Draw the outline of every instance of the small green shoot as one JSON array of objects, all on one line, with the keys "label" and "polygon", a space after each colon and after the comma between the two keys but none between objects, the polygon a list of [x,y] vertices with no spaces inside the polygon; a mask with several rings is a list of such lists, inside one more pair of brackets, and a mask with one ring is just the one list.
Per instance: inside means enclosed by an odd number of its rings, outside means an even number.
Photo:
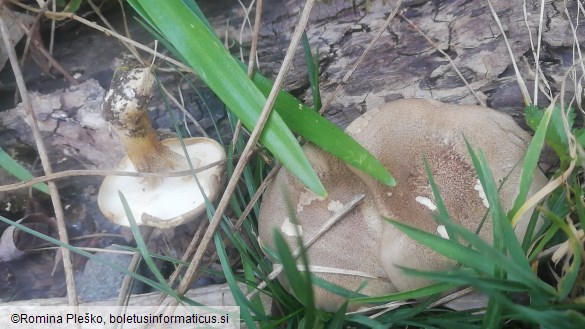
[{"label": "small green shoot", "polygon": [[[33,179],[34,177],[30,172],[16,161],[7,153],[0,147],[0,167],[4,168],[7,172],[19,179],[23,181]],[[50,194],[48,187],[45,183],[39,183],[32,186],[34,188],[46,194]]]},{"label": "small green shoot", "polygon": [[313,108],[315,111],[319,111],[322,105],[319,87],[319,70],[318,63],[319,54],[317,53],[314,58],[312,53],[308,39],[306,33],[303,33],[302,42],[308,69],[308,74],[313,100]]}]

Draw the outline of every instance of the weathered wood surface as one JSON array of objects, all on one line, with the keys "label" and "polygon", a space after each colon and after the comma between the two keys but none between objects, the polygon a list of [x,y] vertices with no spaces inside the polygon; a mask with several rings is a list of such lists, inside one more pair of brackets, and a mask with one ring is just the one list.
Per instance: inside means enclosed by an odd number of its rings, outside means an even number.
[{"label": "weathered wood surface", "polygon": [[[364,111],[391,100],[410,97],[431,98],[446,102],[463,103],[478,103],[476,99],[455,72],[449,61],[403,18],[397,15],[326,113],[338,125],[345,126]],[[402,3],[402,13],[435,42],[438,48],[448,53],[481,100],[491,107],[514,115],[518,121],[524,104],[504,41],[486,1],[446,0],[439,1],[407,0]],[[312,50],[319,50],[320,80],[323,100],[329,96],[366,47],[393,8],[395,1],[373,1],[367,10],[363,1],[332,0],[317,3],[312,14],[308,34]],[[563,75],[573,63],[573,36],[567,14],[574,23],[578,12],[577,1],[553,1],[545,3],[543,40],[540,54],[542,67],[554,94],[559,92]],[[81,80],[96,78],[106,88],[115,64],[114,58],[122,49],[115,40],[97,32],[88,32],[83,37],[63,39],[60,47],[56,47],[56,57],[70,70],[83,70]],[[259,49],[260,71],[274,78],[279,68],[303,4],[302,0],[276,0],[265,3]],[[536,43],[540,1],[527,1],[525,18],[521,1],[494,0],[494,7],[502,22],[522,75],[527,81],[531,93],[534,74],[534,58],[531,51],[531,42]],[[203,7],[222,40],[227,35],[238,40],[245,11],[236,2],[224,1],[223,5],[209,4],[210,8]],[[300,47],[291,71],[286,78],[285,88],[311,102],[304,58]],[[187,109],[209,129],[212,125],[199,97],[186,94]],[[171,128],[171,123],[161,101],[150,108],[157,128]],[[85,156],[78,145],[72,145],[85,167],[91,168],[96,161],[89,152]],[[135,26],[131,28],[133,36],[145,42],[153,39]],[[585,46],[585,26],[580,24],[575,34],[581,38],[581,47]],[[251,35],[248,27],[244,31],[242,41],[245,47],[249,46]],[[572,95],[574,85],[568,81],[567,94]],[[539,104],[546,103],[544,97],[539,96]],[[60,110],[58,103],[52,114]],[[223,119],[223,115],[217,114],[216,119]],[[214,107],[222,107],[215,102]],[[114,157],[120,156],[117,150]]]},{"label": "weathered wood surface", "polygon": [[[385,102],[401,98],[418,97],[456,103],[478,103],[476,99],[458,76],[449,61],[403,18],[396,17],[334,102],[327,115],[336,123],[345,126],[365,110],[376,107]],[[515,78],[511,60],[502,35],[490,11],[487,1],[436,1],[411,0],[403,2],[403,15],[409,19],[442,50],[449,54],[456,66],[479,96],[488,106],[513,115],[518,122],[522,122],[523,99]],[[339,0],[318,3],[314,9],[308,33],[312,48],[319,50],[320,58],[322,97],[326,100],[366,47],[393,8],[394,1],[372,1],[371,10],[365,10],[363,3],[357,2],[355,10],[351,1]],[[542,43],[540,54],[542,69],[554,94],[558,94],[563,76],[573,63],[574,41],[569,19],[575,24],[578,13],[577,1],[552,1],[545,4]],[[526,21],[521,1],[494,0],[493,4],[502,23],[521,73],[533,94],[534,61],[530,39],[536,46],[540,1],[526,1]],[[272,75],[276,74],[303,2],[293,0],[267,7],[260,42],[260,60],[262,70]],[[299,49],[293,70],[287,80],[287,88],[302,92],[306,100],[310,100],[304,59]],[[581,47],[585,46],[585,27],[581,24],[576,31]],[[574,84],[567,80],[567,95],[574,95]],[[540,94],[539,104],[548,104],[547,100]]]}]

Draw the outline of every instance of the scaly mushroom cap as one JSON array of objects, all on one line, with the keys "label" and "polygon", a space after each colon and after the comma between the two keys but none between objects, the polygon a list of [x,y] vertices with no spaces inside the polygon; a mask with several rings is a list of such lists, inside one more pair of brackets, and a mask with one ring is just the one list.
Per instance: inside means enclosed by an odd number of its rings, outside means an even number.
[{"label": "scaly mushroom cap", "polygon": [[[321,198],[309,190],[284,168],[279,172],[264,194],[258,224],[260,241],[265,245],[275,250],[273,235],[275,231],[280,232],[292,250],[299,250],[294,222],[287,209],[287,203],[290,204],[298,225],[298,230],[304,242],[310,240],[332,216],[355,196],[359,194],[366,194],[365,199],[307,249],[311,272],[331,282],[351,291],[357,291],[365,282],[365,287],[359,292],[365,295],[377,295],[395,291],[394,287],[389,283],[378,259],[379,244],[382,227],[377,211],[364,183],[339,160],[312,145],[308,144],[302,148],[329,194],[326,198]],[[327,311],[336,311],[346,299],[315,286],[315,302],[318,307]],[[287,282],[281,274],[280,281],[288,288]],[[338,272],[350,270],[347,275]],[[350,305],[350,309],[354,309],[359,305]]]},{"label": "scaly mushroom cap", "polygon": [[[163,228],[171,228],[195,219],[202,213],[205,208],[204,198],[193,176],[167,177],[148,179],[138,177],[118,176],[109,176],[104,179],[99,191],[98,202],[101,212],[113,223],[129,227],[128,219],[118,193],[119,190],[124,194],[137,224]],[[197,138],[187,138],[183,140],[192,163],[195,169],[223,160],[226,156],[223,147],[212,139],[199,137]],[[218,165],[196,174],[207,198],[211,201],[215,199],[219,191],[223,174],[224,165]],[[179,139],[173,138],[162,141],[163,145],[178,155],[184,154]],[[124,157],[115,170],[124,171],[137,171],[128,157]],[[176,171],[188,170],[189,167],[185,157],[181,164],[174,167]]]},{"label": "scaly mushroom cap", "polygon": [[[379,109],[369,111],[351,123],[346,131],[382,162],[395,176],[397,183],[396,188],[391,188],[354,169],[351,169],[366,182],[382,215],[448,238],[444,230],[431,216],[435,203],[423,161],[426,158],[451,217],[471,231],[479,228],[489,206],[465,145],[464,136],[474,149],[483,150],[497,184],[504,182],[500,192],[501,203],[505,210],[510,209],[517,194],[521,167],[530,136],[524,131],[508,116],[491,109],[479,106],[446,104],[435,101],[419,99],[405,99],[386,104]],[[389,223],[384,223],[380,254],[381,262],[394,286],[400,290],[407,290],[422,287],[430,282],[423,279],[405,274],[398,266],[427,270],[443,270],[452,266],[452,262],[431,250],[416,243]],[[479,235],[487,241],[492,241],[492,225],[489,217],[483,225]],[[548,181],[538,169],[530,192],[538,190]],[[529,218],[523,218],[516,228],[517,235],[522,239]]]}]

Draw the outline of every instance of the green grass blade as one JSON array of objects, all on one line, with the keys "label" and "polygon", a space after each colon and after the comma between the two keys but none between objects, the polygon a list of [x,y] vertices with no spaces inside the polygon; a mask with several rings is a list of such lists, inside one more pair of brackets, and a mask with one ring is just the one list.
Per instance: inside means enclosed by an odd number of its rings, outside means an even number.
[{"label": "green grass blade", "polygon": [[[252,130],[258,119],[266,99],[240,68],[238,63],[234,60],[218,39],[198,17],[183,2],[171,1],[137,0],[143,11],[162,34],[176,49],[201,78],[242,122],[247,129]],[[260,138],[260,142],[268,148],[280,162],[310,189],[318,195],[325,196],[326,192],[302,151],[298,143],[278,113],[272,113]]]},{"label": "green grass blade", "polygon": [[558,284],[559,298],[564,299],[568,297],[575,289],[579,289],[577,283],[578,277],[580,273],[582,261],[581,247],[578,239],[574,239],[576,238],[572,236],[568,242],[570,242],[570,246],[574,254],[572,260],[571,264],[566,270],[564,274]]},{"label": "green grass blade", "polygon": [[316,275],[312,275],[311,278],[314,285],[326,290],[336,295],[341,296],[345,298],[348,298],[366,297],[362,294],[358,292],[364,288],[364,286],[358,287],[357,292],[345,288],[333,283],[321,278]]},{"label": "green grass blade", "polygon": [[457,287],[457,284],[447,283],[440,283],[432,284],[428,286],[416,289],[410,291],[400,292],[390,294],[382,296],[364,297],[352,298],[349,302],[364,303],[386,303],[410,299],[416,299],[426,297],[445,292]]},{"label": "green grass blade", "polygon": [[319,80],[318,57],[318,53],[316,61],[313,57],[310,46],[307,36],[305,31],[302,36],[302,43],[303,47],[308,70],[309,83],[310,83],[313,101],[313,109],[316,111],[320,110],[322,105],[319,87]]},{"label": "green grass blade", "polygon": [[584,196],[584,192],[580,185],[579,181],[575,181],[573,185],[573,189],[575,194],[575,202],[576,210],[579,221],[581,228],[585,228],[585,207]]},{"label": "green grass blade", "polygon": [[428,179],[431,186],[433,195],[435,199],[436,206],[440,216],[444,218],[448,218],[450,217],[446,208],[446,206],[442,197],[439,190],[427,160],[424,156],[423,161]]},{"label": "green grass blade", "polygon": [[[278,96],[275,104],[275,108],[282,118],[293,131],[319,147],[350,165],[368,174],[382,183],[392,187],[396,185],[396,181],[384,166],[368,151],[338,127],[317,113],[300,102],[294,97],[287,92],[281,91]],[[267,79],[261,75],[256,73],[253,77],[253,81],[258,88],[264,95],[268,95],[272,87],[272,83]]]},{"label": "green grass blade", "polygon": [[244,321],[248,328],[254,328],[255,326],[252,316],[250,312],[251,305],[242,292],[238,286],[232,271],[228,257],[225,251],[225,247],[221,240],[221,236],[216,233],[214,237],[214,241],[216,246],[217,253],[227,282],[233,295],[237,305],[240,307],[240,316]]},{"label": "green grass blade", "polygon": [[532,262],[537,258],[540,252],[541,252],[548,246],[555,236],[560,228],[559,227],[558,225],[552,224],[546,231],[542,236],[536,246],[532,249],[530,254],[529,261]]},{"label": "green grass blade", "polygon": [[[445,204],[435,180],[427,160],[426,157],[423,160],[428,179],[430,184],[435,201],[439,216],[445,218],[450,218]],[[457,235],[452,231],[446,231],[449,237],[453,242],[459,243]]]},{"label": "green grass blade", "polygon": [[[249,282],[255,282],[256,278],[255,273],[256,268],[252,265],[259,262],[256,260],[246,259],[242,259],[242,265],[244,273],[244,278]],[[264,316],[266,315],[260,297],[257,293],[250,301],[254,309],[258,310],[258,314]],[[253,290],[253,286],[249,286],[247,292],[249,295]],[[241,250],[240,252],[242,255],[243,253]]]},{"label": "green grass blade", "polygon": [[183,0],[183,1],[188,8],[198,17],[211,32],[213,32],[213,29],[211,25],[195,1],[191,0]]},{"label": "green grass blade", "polygon": [[519,191],[512,208],[508,213],[508,215],[512,220],[512,225],[515,226],[520,214],[518,211],[524,203],[526,201],[534,173],[536,171],[540,154],[544,144],[547,130],[555,103],[554,100],[547,109],[528,147],[521,171],[520,184]]},{"label": "green grass blade", "polygon": [[345,319],[345,315],[347,307],[347,302],[345,302],[335,314],[328,324],[326,329],[340,329],[344,328]]},{"label": "green grass blade", "polygon": [[134,218],[131,210],[129,206],[125,197],[121,191],[118,191],[119,196],[122,203],[136,243],[139,251],[148,267],[159,282],[161,286],[165,287],[165,290],[172,290],[154,262],[143,239],[137,224]]},{"label": "green grass blade", "polygon": [[530,248],[534,241],[533,237],[534,237],[535,230],[540,217],[540,212],[538,209],[534,209],[526,229],[524,238],[522,242],[522,250],[523,248],[525,254],[527,254]]},{"label": "green grass blade", "polygon": [[[384,166],[364,148],[339,128],[307,107],[285,91],[281,91],[274,106],[276,110],[291,130],[305,138],[343,161],[364,172],[383,183],[394,187],[396,183],[392,176]],[[272,82],[256,72],[253,78],[253,82],[266,98],[272,87]],[[168,49],[180,58],[185,57],[159,33],[155,33],[158,29],[154,28],[150,29]],[[138,0],[132,0],[131,3],[147,22],[151,19],[141,6]],[[246,72],[246,65],[236,60],[243,72]]]},{"label": "green grass blade", "polygon": [[497,328],[501,328],[502,317],[501,319],[502,313],[502,305],[498,301],[494,299],[489,299],[488,305],[484,319],[482,324],[482,328],[486,329]]},{"label": "green grass blade", "polygon": [[349,322],[354,322],[357,324],[361,324],[362,326],[352,326],[349,328],[362,328],[383,329],[389,329],[388,325],[380,323],[374,319],[372,319],[369,317],[364,315],[358,314],[353,314],[355,315],[350,315],[345,318]]},{"label": "green grass blade", "polygon": [[102,258],[77,247],[64,243],[56,239],[38,232],[18,223],[12,221],[0,215],[0,221],[17,228],[17,229],[44,240],[55,245],[66,248],[70,251],[98,262],[110,267],[150,286],[171,296],[180,300],[179,296],[175,294],[173,290],[166,290],[166,288],[154,281],[136,273],[128,271],[127,268],[121,267],[120,265],[107,261]]},{"label": "green grass blade", "polygon": [[522,282],[534,290],[539,291],[553,297],[557,295],[554,289],[536,277],[536,275],[502,253],[487,242],[478,237],[475,233],[468,230],[464,227],[449,220],[437,217],[442,225],[448,226],[458,234],[460,238],[470,243],[474,249],[468,248],[450,241],[441,237],[401,223],[387,219],[392,224],[420,243],[456,261],[481,273],[492,275],[496,264],[501,267],[506,269],[510,277],[514,280]]},{"label": "green grass blade", "polygon": [[[561,161],[561,168],[566,168],[566,166],[571,159],[569,153],[569,145],[564,123],[565,118],[566,118],[569,130],[572,130],[576,137],[579,132],[578,129],[573,129],[576,116],[574,108],[569,108],[565,113],[559,106],[555,106],[550,117],[550,122],[547,129],[545,139],[546,143],[553,149]],[[525,119],[527,123],[535,132],[545,114],[541,109],[533,105],[528,105],[525,110]]]},{"label": "green grass blade", "polygon": [[[28,180],[35,178],[33,175],[16,161],[7,153],[0,147],[0,167],[4,168],[7,172],[19,179],[23,181]],[[50,193],[48,187],[45,183],[39,183],[32,186],[34,188],[44,193],[48,194]]]},{"label": "green grass blade", "polygon": [[448,271],[428,271],[405,268],[402,269],[409,275],[424,277],[438,282],[450,284],[454,286],[471,285],[469,286],[481,287],[486,290],[497,290],[511,292],[526,292],[530,290],[530,288],[522,282],[514,281],[507,279],[499,279],[478,274],[467,268]]},{"label": "green grass blade", "polygon": [[81,4],[81,0],[72,0],[63,8],[63,12],[75,13],[79,9]]},{"label": "green grass blade", "polygon": [[526,273],[531,273],[531,269],[520,243],[517,238],[511,224],[502,207],[499,196],[498,189],[484,154],[480,150],[476,153],[472,148],[470,144],[465,140],[467,148],[481,184],[489,204],[489,209],[493,223],[493,244],[495,248],[501,252],[505,252],[507,250],[517,264],[521,266]]},{"label": "green grass blade", "polygon": [[[401,223],[387,218],[386,220],[416,241],[425,245],[431,249],[455,261],[482,273],[493,273],[494,265],[493,263],[486,261],[485,256],[475,250],[466,247],[448,239],[442,237]],[[455,225],[450,223],[453,227],[452,229],[455,229]],[[459,235],[461,233],[456,231]]]},{"label": "green grass blade", "polygon": [[275,243],[279,258],[282,263],[284,273],[296,297],[304,307],[305,311],[305,319],[307,325],[312,324],[315,318],[313,313],[316,309],[314,304],[313,289],[309,271],[301,272],[297,267],[297,263],[294,258],[290,249],[279,231],[275,230],[274,234]]}]

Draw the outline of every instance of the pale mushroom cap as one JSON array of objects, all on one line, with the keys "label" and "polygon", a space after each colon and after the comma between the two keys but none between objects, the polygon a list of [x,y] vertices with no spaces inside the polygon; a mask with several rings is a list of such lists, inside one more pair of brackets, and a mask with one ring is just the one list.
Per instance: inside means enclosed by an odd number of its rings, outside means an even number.
[{"label": "pale mushroom cap", "polygon": [[[517,194],[521,166],[530,137],[508,116],[491,109],[479,106],[446,104],[434,101],[419,99],[407,99],[388,103],[378,109],[369,111],[348,126],[347,132],[382,162],[395,176],[397,183],[396,188],[390,188],[353,169],[367,184],[381,213],[385,216],[445,237],[446,231],[430,217],[436,206],[422,158],[426,157],[447,208],[452,218],[471,230],[476,230],[482,221],[488,206],[482,186],[479,182],[465,144],[464,136],[475,150],[479,149],[484,152],[497,184],[506,180],[500,191],[501,202],[505,210],[509,210]],[[390,224],[385,223],[380,252],[381,262],[393,284],[400,290],[414,289],[430,283],[419,278],[406,275],[398,266],[427,270],[439,270],[447,268],[453,264],[429,249],[416,243]],[[487,241],[492,241],[492,225],[489,217],[481,228],[480,236]],[[547,181],[543,174],[537,170],[531,193],[543,186]],[[517,236],[523,237],[528,218],[524,218],[516,228]]]},{"label": "pale mushroom cap", "polygon": [[[154,182],[144,178],[123,176],[108,176],[101,185],[98,197],[98,202],[101,212],[113,223],[129,227],[128,219],[118,193],[119,190],[124,194],[137,224],[166,228],[174,227],[192,220],[202,213],[205,208],[204,198],[193,176],[155,178]],[[187,138],[183,140],[194,168],[202,167],[224,159],[226,157],[224,149],[216,141],[206,138]],[[215,199],[219,191],[223,173],[224,165],[218,165],[196,174],[205,194],[211,202]],[[184,154],[179,140],[174,138],[162,141],[162,144],[179,154]],[[136,171],[131,161],[125,156],[115,170],[124,171]],[[174,168],[178,171],[190,169],[186,163],[183,168]]]},{"label": "pale mushroom cap", "polygon": [[[258,225],[260,241],[274,250],[274,230],[279,231],[292,250],[299,250],[296,233],[298,229],[305,243],[316,234],[329,218],[358,194],[368,194],[365,184],[340,161],[314,146],[309,144],[302,148],[328,192],[328,196],[323,199],[309,190],[285,169],[281,170],[264,193]],[[395,291],[394,287],[389,283],[378,259],[378,253],[382,224],[370,196],[366,196],[364,200],[315,242],[307,251],[312,274],[352,291],[357,291],[362,284],[367,284],[359,292],[366,295],[378,295]],[[314,285],[316,306],[330,312],[336,311],[346,299]],[[291,206],[298,224],[296,228],[287,209],[287,202]],[[353,274],[330,273],[344,270],[352,270]],[[288,288],[286,280],[281,274],[280,281]],[[349,309],[356,309],[359,305],[350,305]]]}]

